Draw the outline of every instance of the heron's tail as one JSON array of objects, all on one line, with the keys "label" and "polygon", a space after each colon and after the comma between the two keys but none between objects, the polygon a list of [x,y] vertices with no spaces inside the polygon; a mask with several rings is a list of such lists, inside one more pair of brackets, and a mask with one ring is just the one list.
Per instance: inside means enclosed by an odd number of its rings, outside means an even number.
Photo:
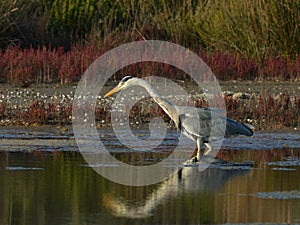
[{"label": "heron's tail", "polygon": [[248,136],[253,136],[254,132],[252,131],[254,131],[254,127],[252,125],[245,123],[240,123],[241,127],[242,126],[240,130],[241,132],[240,134]]},{"label": "heron's tail", "polygon": [[232,136],[239,135],[252,136],[253,134],[254,127],[252,125],[244,123],[241,123],[228,118],[227,117],[226,132],[225,136]]}]

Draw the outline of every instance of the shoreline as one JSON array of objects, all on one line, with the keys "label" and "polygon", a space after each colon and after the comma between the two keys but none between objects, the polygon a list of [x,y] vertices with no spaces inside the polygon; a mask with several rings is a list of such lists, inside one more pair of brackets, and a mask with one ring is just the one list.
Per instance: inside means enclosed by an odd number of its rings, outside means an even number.
[{"label": "shoreline", "polygon": [[[68,129],[66,129],[50,126],[43,126],[45,125],[37,127],[26,127],[22,126],[18,127],[6,127],[0,130],[0,136],[1,142],[0,153],[17,152],[29,152],[27,153],[38,152],[52,153],[61,152],[80,152],[77,145],[71,126],[67,126]],[[274,155],[282,156],[282,152],[290,152],[286,155],[294,154],[295,157],[299,156],[300,146],[299,132],[291,130],[279,130],[273,131],[259,131],[255,133],[253,137],[239,136],[235,138],[224,138],[220,152],[220,154],[224,156],[237,152],[242,150],[246,155],[246,152],[253,152],[262,151],[266,153],[269,152],[274,158]],[[157,148],[151,148],[147,151],[138,152],[134,150],[129,150],[120,149],[120,146],[116,137],[111,136],[111,129],[104,128],[99,131],[102,135],[100,139],[109,137],[110,143],[107,147],[110,149],[111,153],[161,153],[161,146]],[[169,139],[174,139],[174,144],[176,144],[176,138],[173,134],[177,130],[169,130],[167,134],[170,134]],[[144,128],[139,128],[135,131],[139,134],[145,135],[148,130]],[[164,152],[173,149],[169,142],[165,147]],[[108,143],[107,141],[103,143]],[[111,143],[116,143],[115,145]]]}]

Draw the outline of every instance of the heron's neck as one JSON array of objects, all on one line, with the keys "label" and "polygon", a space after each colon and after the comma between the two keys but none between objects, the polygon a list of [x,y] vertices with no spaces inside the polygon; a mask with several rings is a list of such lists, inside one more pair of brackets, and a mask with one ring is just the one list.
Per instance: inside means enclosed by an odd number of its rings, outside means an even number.
[{"label": "heron's neck", "polygon": [[143,86],[156,103],[160,105],[160,106],[164,111],[174,122],[177,128],[179,129],[179,116],[177,111],[174,105],[168,100],[162,97],[154,87],[150,85],[147,81],[140,79],[139,81],[141,86]]}]

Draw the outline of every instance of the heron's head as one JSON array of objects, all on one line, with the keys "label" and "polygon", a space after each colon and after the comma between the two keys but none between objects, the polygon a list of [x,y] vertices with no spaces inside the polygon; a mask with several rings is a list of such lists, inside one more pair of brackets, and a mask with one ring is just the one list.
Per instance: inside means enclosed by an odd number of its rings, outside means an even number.
[{"label": "heron's head", "polygon": [[116,93],[133,85],[135,85],[136,82],[139,78],[129,76],[125,76],[119,83],[117,86],[107,93],[105,94],[104,98],[105,98],[114,94],[115,93]]}]

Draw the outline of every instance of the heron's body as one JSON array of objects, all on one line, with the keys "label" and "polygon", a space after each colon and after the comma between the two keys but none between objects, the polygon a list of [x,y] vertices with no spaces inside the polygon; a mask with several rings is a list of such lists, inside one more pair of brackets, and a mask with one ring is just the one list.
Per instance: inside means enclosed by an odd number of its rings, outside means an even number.
[{"label": "heron's body", "polygon": [[[176,127],[185,135],[191,139],[196,141],[198,150],[196,160],[199,160],[202,145],[205,144],[208,149],[205,154],[209,153],[212,149],[209,143],[215,140],[225,137],[229,137],[239,135],[253,136],[252,127],[248,125],[238,122],[226,117],[219,113],[216,110],[181,106],[177,106],[172,103],[168,100],[164,98],[146,81],[142,79],[128,76],[125,76],[120,82],[117,87],[116,87],[105,95],[106,97],[123,89],[136,85],[144,87],[152,98],[158,103],[165,112],[174,122]],[[214,129],[214,136],[211,136],[212,126]],[[221,129],[216,129],[219,125]],[[221,128],[225,128],[225,131]]]},{"label": "heron's body", "polygon": [[[217,113],[210,109],[187,107],[181,107],[175,106],[180,118],[181,130],[186,133],[186,135],[193,139],[198,138],[203,138],[207,143],[210,133],[211,133],[212,119],[216,119],[218,123],[219,122],[225,122],[226,120],[226,125],[225,134],[220,130],[219,135],[217,129],[215,133],[218,137],[222,136],[229,137],[240,135],[253,136],[253,131],[248,127],[250,126],[240,123],[222,115]],[[197,115],[194,114],[197,113]]]}]

